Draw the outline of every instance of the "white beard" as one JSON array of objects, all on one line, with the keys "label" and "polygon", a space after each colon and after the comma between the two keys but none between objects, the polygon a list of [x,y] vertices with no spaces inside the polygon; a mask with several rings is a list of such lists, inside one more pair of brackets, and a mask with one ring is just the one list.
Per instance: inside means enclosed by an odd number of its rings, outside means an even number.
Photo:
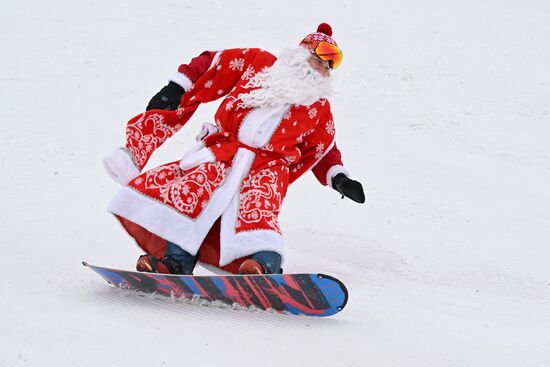
[{"label": "white beard", "polygon": [[326,98],[331,95],[332,91],[331,76],[324,77],[310,65],[308,60],[311,55],[309,51],[302,47],[293,48],[285,50],[272,66],[254,75],[244,88],[254,88],[261,87],[248,93],[241,93],[238,98],[243,102],[239,103],[239,107],[259,107],[278,106],[284,104],[292,104],[308,106],[322,98]]}]

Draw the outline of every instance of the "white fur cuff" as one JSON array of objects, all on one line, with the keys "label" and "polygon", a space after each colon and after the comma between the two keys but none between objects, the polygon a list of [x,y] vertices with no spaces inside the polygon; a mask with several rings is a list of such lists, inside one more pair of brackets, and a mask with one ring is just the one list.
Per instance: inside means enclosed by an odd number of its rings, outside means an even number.
[{"label": "white fur cuff", "polygon": [[193,84],[191,80],[184,74],[179,72],[176,72],[169,80],[181,86],[186,92],[188,91],[192,88]]},{"label": "white fur cuff", "polygon": [[117,148],[103,158],[103,165],[108,174],[117,182],[122,185],[125,186],[132,180],[137,177],[140,173],[128,151],[123,148]]},{"label": "white fur cuff", "polygon": [[341,165],[334,165],[327,171],[326,180],[328,186],[332,188],[332,178],[338,174],[340,173],[344,173],[348,178],[349,176],[349,172]]}]

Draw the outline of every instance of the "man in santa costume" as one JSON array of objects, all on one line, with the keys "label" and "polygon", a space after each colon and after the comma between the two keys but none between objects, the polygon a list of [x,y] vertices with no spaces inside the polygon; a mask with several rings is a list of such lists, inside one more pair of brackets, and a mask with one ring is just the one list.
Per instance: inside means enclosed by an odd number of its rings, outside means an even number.
[{"label": "man in santa costume", "polygon": [[[349,178],[334,140],[335,128],[328,98],[331,92],[331,72],[342,62],[342,53],[333,39],[331,26],[323,22],[317,32],[307,35],[298,46],[285,51],[277,58],[269,52],[258,48],[232,49],[216,52],[205,51],[188,64],[181,65],[167,86],[153,97],[144,113],[128,121],[126,146],[116,150],[104,158],[104,165],[110,176],[123,185],[109,205],[109,211],[116,216],[127,231],[147,254],[138,259],[137,270],[178,274],[191,274],[198,260],[233,273],[279,273],[284,258],[283,239],[277,218],[289,185],[311,168],[321,184],[331,186],[343,196],[364,204],[365,198],[361,184]],[[214,117],[215,124],[204,124],[197,138],[197,144],[179,160],[142,172],[151,154],[165,141],[183,127],[201,103],[213,101],[225,97]]]}]

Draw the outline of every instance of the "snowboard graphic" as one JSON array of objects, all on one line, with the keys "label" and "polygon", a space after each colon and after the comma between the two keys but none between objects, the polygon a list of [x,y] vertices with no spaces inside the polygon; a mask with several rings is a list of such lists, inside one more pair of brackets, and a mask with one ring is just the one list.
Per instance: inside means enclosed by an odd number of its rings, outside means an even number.
[{"label": "snowboard graphic", "polygon": [[347,289],[342,282],[333,277],[321,274],[278,274],[256,275],[218,275],[208,276],[172,275],[120,270],[94,266],[83,261],[83,265],[93,270],[111,284],[120,288],[135,290],[147,293],[155,293],[163,296],[190,299],[194,300],[198,299],[210,302],[217,301],[229,306],[239,305],[247,308],[254,307],[261,310],[273,310],[280,313],[288,313],[297,315],[320,316],[330,316],[340,311],[345,307],[348,297]]}]

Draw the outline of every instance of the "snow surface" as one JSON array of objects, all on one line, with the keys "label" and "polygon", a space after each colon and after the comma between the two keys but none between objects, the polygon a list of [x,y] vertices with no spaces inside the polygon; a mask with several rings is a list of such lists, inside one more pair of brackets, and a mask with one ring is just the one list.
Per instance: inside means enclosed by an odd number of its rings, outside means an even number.
[{"label": "snow surface", "polygon": [[[550,366],[550,4],[547,0],[493,1],[404,0],[275,2],[230,1],[71,1],[5,0],[0,17],[1,220],[2,226],[0,305],[0,366],[438,366]],[[181,62],[203,50],[236,47],[261,47],[277,53],[298,41],[321,21],[330,21],[346,58],[336,74],[337,94],[332,99],[339,143],[347,167],[367,188],[367,205],[341,200],[333,191],[319,185],[310,173],[290,189],[281,219],[288,249],[287,272],[318,271],[336,276],[347,284],[351,299],[343,313],[322,319],[218,309],[137,296],[111,288],[79,262],[131,269],[140,252],[105,209],[117,186],[101,169],[101,156],[124,142],[124,123],[140,111]],[[155,155],[149,166],[181,157],[202,122],[211,120],[215,105],[203,106],[188,125]]]}]

